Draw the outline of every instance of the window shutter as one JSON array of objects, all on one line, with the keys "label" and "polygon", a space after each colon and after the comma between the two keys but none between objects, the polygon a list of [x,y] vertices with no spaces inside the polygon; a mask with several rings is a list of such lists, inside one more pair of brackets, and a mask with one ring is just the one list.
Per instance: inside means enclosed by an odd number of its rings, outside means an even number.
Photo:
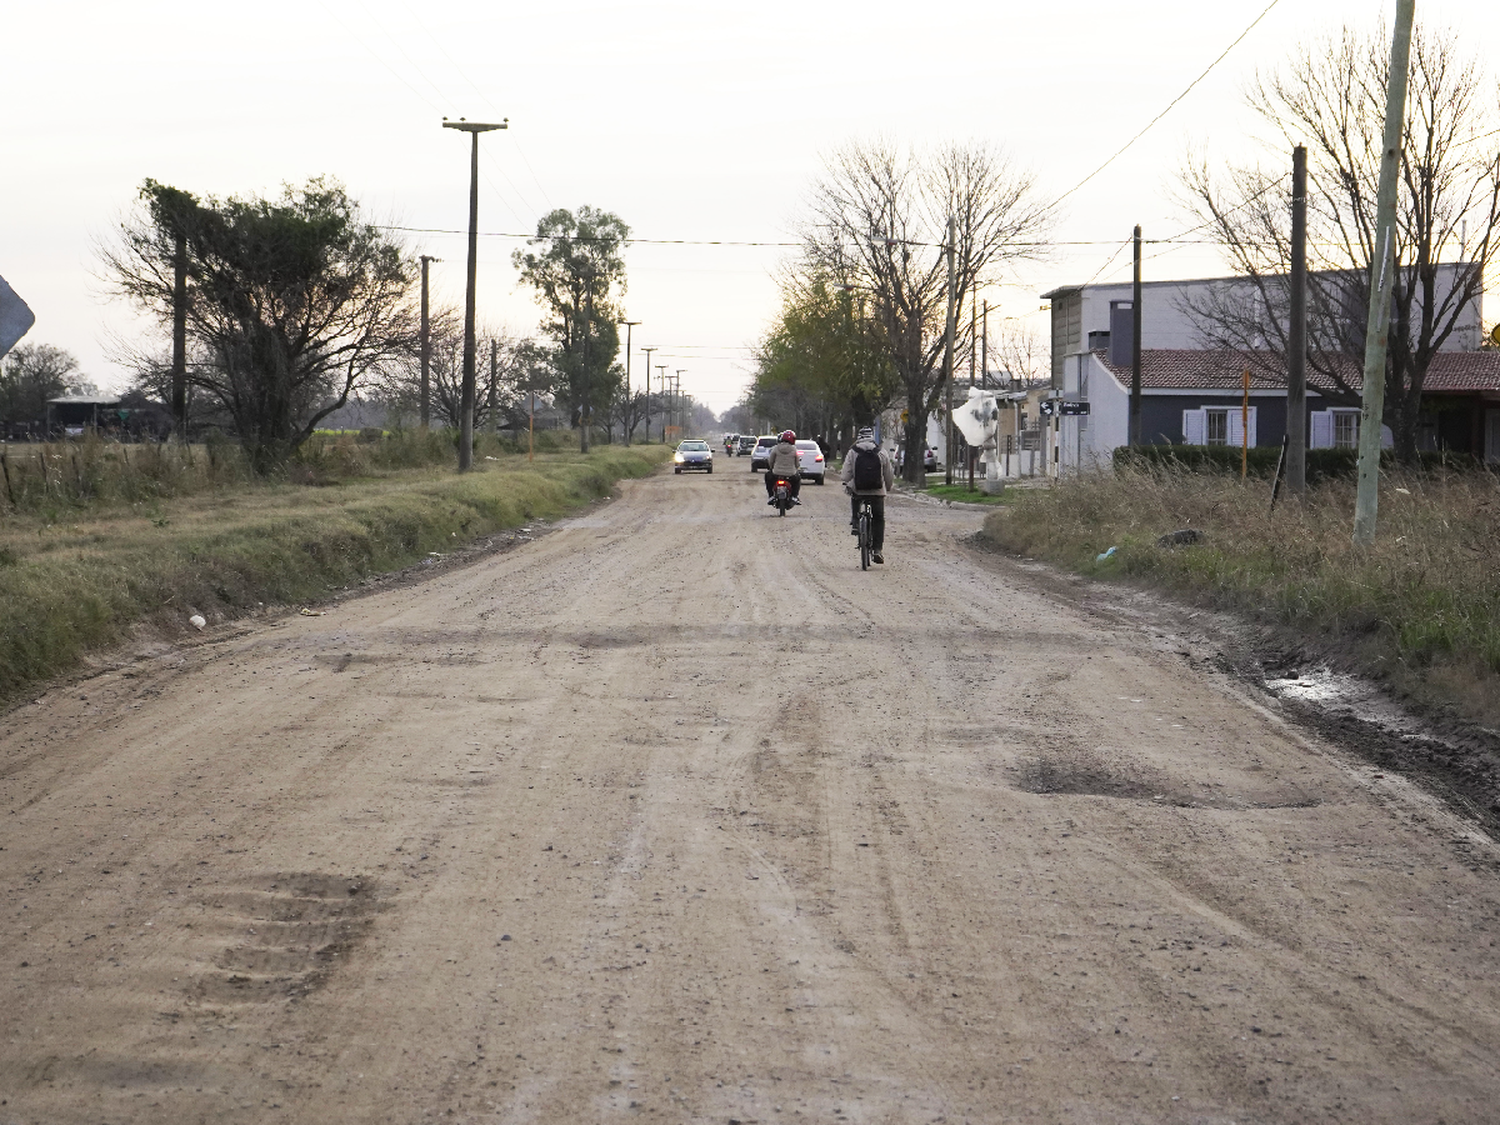
[{"label": "window shutter", "polygon": [[1233,408],[1226,411],[1227,424],[1226,429],[1227,436],[1226,443],[1230,448],[1239,449],[1243,445],[1244,437],[1244,428],[1242,422],[1242,414],[1240,408]]},{"label": "window shutter", "polygon": [[1313,412],[1311,416],[1310,438],[1309,447],[1316,449],[1333,448],[1333,411],[1326,410]]},{"label": "window shutter", "polygon": [[1257,407],[1251,406],[1248,411],[1248,440],[1247,444],[1251,447],[1255,447],[1258,443],[1257,420]]},{"label": "window shutter", "polygon": [[1191,445],[1206,445],[1206,411],[1202,409],[1183,411],[1183,431],[1185,443]]}]

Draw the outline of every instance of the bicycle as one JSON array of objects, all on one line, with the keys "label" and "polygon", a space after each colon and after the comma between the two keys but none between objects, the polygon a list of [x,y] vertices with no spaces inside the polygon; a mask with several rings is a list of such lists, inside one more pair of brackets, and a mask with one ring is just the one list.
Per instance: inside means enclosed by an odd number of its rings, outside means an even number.
[{"label": "bicycle", "polygon": [[858,498],[856,522],[861,565],[861,570],[868,570],[871,564],[873,526],[873,505],[870,497],[862,496]]}]

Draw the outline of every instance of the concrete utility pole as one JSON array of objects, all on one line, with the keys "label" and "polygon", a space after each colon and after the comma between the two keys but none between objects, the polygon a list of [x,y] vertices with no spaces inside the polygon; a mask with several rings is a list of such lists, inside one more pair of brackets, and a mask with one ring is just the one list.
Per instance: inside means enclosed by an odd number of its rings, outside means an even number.
[{"label": "concrete utility pole", "polygon": [[644,418],[645,441],[649,443],[651,439],[650,421],[651,417],[651,404],[649,387],[651,364],[651,354],[658,348],[654,347],[642,347],[646,355],[646,361],[644,381],[645,385],[644,390],[645,397]]},{"label": "concrete utility pole", "polygon": [[1396,223],[1397,174],[1401,147],[1408,76],[1411,30],[1414,17],[1414,0],[1397,0],[1391,55],[1382,158],[1377,195],[1377,229],[1371,279],[1359,438],[1358,475],[1353,542],[1361,547],[1373,544],[1378,506],[1379,465],[1391,296],[1394,282],[1394,239]]},{"label": "concrete utility pole", "polygon": [[617,322],[627,327],[627,340],[626,355],[627,361],[625,398],[626,402],[624,444],[629,448],[634,420],[630,399],[632,390],[631,383],[631,331],[633,327],[642,323],[625,320]]},{"label": "concrete utility pole", "polygon": [[1142,335],[1142,291],[1141,268],[1142,231],[1139,223],[1133,230],[1132,349],[1131,357],[1132,369],[1129,409],[1129,445],[1133,448],[1141,445],[1142,413],[1142,375],[1141,371]]},{"label": "concrete utility pole", "polygon": [[1287,364],[1288,371],[1286,482],[1291,494],[1300,497],[1306,492],[1306,432],[1307,428],[1306,385],[1307,278],[1306,241],[1307,168],[1305,146],[1294,147],[1293,161],[1290,296],[1290,317]]},{"label": "concrete utility pole", "polygon": [[[952,485],[952,392],[955,321],[955,260],[956,220],[950,215],[947,227],[947,308],[945,333],[944,378],[946,383],[945,454],[945,484]],[[922,466],[923,483],[925,483],[925,446],[918,453],[919,462]]]},{"label": "concrete utility pole", "polygon": [[473,418],[475,397],[475,306],[477,258],[478,170],[478,139],[480,133],[508,128],[508,118],[498,124],[467,123],[462,117],[458,122],[451,122],[444,118],[443,127],[469,132],[471,136],[471,172],[463,364],[460,411],[459,471],[468,471],[472,466]]},{"label": "concrete utility pole", "polygon": [[431,347],[429,312],[429,263],[441,260],[429,255],[420,255],[421,264],[420,361],[419,419],[421,429],[428,429],[430,421],[430,369]]},{"label": "concrete utility pole", "polygon": [[676,369],[676,377],[674,381],[674,402],[677,408],[677,424],[679,431],[679,440],[683,439],[686,420],[684,406],[681,395],[681,376],[685,369]]}]

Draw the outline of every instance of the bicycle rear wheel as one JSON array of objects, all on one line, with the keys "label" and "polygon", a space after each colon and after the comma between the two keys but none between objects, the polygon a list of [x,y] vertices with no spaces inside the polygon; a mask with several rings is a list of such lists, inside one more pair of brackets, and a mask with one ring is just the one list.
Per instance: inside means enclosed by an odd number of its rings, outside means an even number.
[{"label": "bicycle rear wheel", "polygon": [[861,565],[862,570],[868,570],[871,564],[871,516],[868,504],[861,504],[858,522],[858,537]]}]

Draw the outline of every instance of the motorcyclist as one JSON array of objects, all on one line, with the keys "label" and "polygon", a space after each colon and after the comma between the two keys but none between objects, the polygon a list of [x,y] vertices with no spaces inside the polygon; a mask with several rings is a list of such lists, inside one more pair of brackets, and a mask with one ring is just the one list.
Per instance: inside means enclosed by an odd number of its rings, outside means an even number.
[{"label": "motorcyclist", "polygon": [[[894,473],[890,457],[880,446],[871,427],[864,427],[858,430],[856,439],[843,460],[840,479],[851,499],[851,532],[856,534],[860,499],[869,498],[872,510],[871,533],[872,561],[883,565],[883,546],[885,527],[885,496],[894,488]],[[856,480],[856,466],[860,452],[878,457],[878,483],[861,486]]]},{"label": "motorcyclist", "polygon": [[778,443],[772,447],[768,456],[765,483],[769,503],[774,503],[775,482],[778,477],[790,481],[790,495],[794,504],[800,504],[798,497],[800,490],[800,458],[795,445],[796,433],[789,429],[780,433]]}]

